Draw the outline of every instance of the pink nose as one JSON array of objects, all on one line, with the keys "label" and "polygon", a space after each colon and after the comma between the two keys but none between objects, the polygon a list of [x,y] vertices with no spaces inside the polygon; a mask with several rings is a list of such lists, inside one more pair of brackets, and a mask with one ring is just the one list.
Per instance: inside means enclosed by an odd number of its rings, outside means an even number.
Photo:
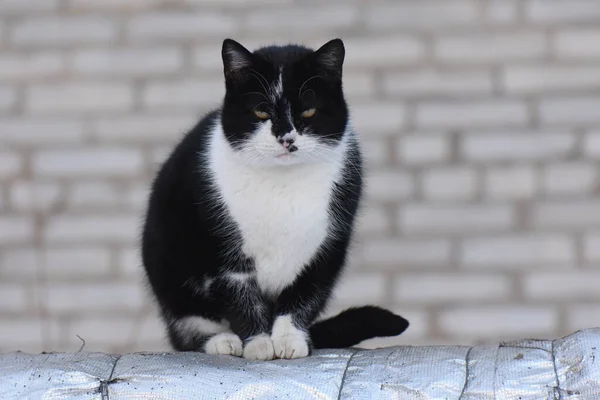
[{"label": "pink nose", "polygon": [[294,143],[294,139],[290,138],[285,139],[281,138],[280,137],[279,142],[283,147],[287,149],[288,148]]}]

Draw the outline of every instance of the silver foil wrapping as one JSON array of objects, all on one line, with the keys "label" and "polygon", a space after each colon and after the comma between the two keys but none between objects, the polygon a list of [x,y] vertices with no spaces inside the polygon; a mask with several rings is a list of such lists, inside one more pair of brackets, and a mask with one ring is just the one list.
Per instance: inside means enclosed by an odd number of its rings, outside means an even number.
[{"label": "silver foil wrapping", "polygon": [[129,354],[119,355],[80,352],[76,353],[35,354],[17,353],[0,354],[0,399],[211,399],[398,399],[407,400],[452,399],[475,400],[501,399],[540,400],[555,399],[600,400],[600,328],[580,331],[564,338],[551,341],[539,340],[526,340],[477,346],[438,346],[418,347],[404,346],[371,350],[353,349],[316,351],[312,357],[295,360],[277,360],[266,362],[249,362],[240,358],[192,353]]}]

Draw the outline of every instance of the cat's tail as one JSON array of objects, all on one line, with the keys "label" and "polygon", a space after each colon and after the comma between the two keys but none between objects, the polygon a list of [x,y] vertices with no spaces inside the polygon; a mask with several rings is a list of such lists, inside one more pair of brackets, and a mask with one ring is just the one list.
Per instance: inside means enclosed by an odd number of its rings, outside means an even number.
[{"label": "cat's tail", "polygon": [[314,349],[333,348],[343,348],[350,347],[359,343],[364,340],[370,339],[376,337],[386,337],[399,335],[407,329],[409,325],[408,321],[402,317],[382,308],[374,306],[365,306],[361,307],[350,308],[333,317],[323,320],[317,322],[310,327],[309,332]]}]

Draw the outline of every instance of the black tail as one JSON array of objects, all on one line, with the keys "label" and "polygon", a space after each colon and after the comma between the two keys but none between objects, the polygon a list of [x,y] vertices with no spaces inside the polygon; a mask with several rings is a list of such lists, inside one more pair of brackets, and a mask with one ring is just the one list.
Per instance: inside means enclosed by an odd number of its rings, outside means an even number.
[{"label": "black tail", "polygon": [[343,348],[350,347],[368,339],[379,337],[395,336],[400,334],[408,328],[409,323],[406,319],[380,307],[372,306],[362,306],[364,307],[351,308],[346,310],[335,316],[315,323],[309,330],[311,340],[315,349],[331,348]]}]

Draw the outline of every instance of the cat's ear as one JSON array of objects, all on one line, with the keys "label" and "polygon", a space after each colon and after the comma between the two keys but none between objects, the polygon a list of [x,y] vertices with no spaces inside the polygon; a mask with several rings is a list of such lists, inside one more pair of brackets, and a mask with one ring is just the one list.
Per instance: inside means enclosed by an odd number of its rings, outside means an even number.
[{"label": "cat's ear", "polygon": [[342,40],[338,38],[331,40],[323,45],[317,50],[314,53],[315,60],[320,68],[332,73],[335,77],[341,77],[342,73],[342,68],[345,55],[345,48]]},{"label": "cat's ear", "polygon": [[222,54],[224,73],[226,77],[234,77],[239,76],[240,72],[252,65],[252,53],[239,43],[231,39],[224,39],[222,46]]}]

